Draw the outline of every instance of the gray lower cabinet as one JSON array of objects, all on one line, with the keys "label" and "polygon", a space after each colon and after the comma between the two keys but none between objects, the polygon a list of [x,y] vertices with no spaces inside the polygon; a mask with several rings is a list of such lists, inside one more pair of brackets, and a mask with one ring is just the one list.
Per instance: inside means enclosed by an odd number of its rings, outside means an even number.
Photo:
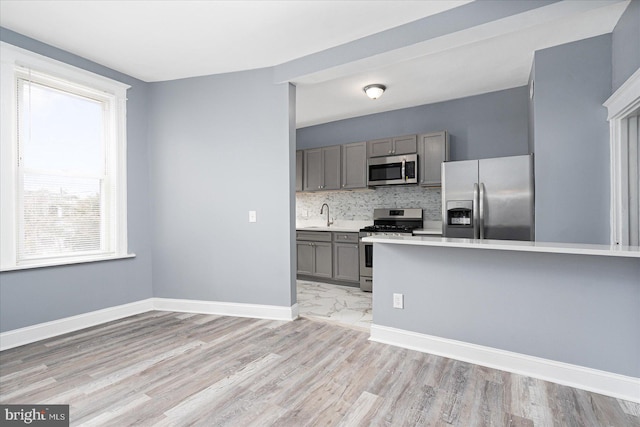
[{"label": "gray lower cabinet", "polygon": [[333,232],[333,277],[335,280],[359,282],[359,238],[358,233],[338,232]]},{"label": "gray lower cabinet", "polygon": [[359,142],[342,145],[342,183],[341,187],[345,189],[367,188],[367,160],[366,153],[367,147],[366,142]]},{"label": "gray lower cabinet", "polygon": [[315,257],[313,245],[309,242],[305,241],[297,241],[296,245],[297,261],[297,273],[305,275],[313,275],[315,270],[314,265],[314,261]]},{"label": "gray lower cabinet", "polygon": [[359,283],[359,256],[358,233],[313,231],[298,231],[296,244],[297,264],[297,274],[338,281]]},{"label": "gray lower cabinet", "polygon": [[297,256],[297,274],[314,276],[324,278],[331,278],[333,272],[331,232],[297,232],[296,252]]},{"label": "gray lower cabinet", "polygon": [[332,278],[332,244],[324,242],[313,242],[314,254],[314,275],[319,277]]},{"label": "gray lower cabinet", "polygon": [[437,187],[441,186],[441,166],[442,162],[449,161],[449,137],[446,131],[431,133],[419,135],[418,140],[419,172],[419,183],[424,186]]},{"label": "gray lower cabinet", "polygon": [[332,278],[332,243],[320,242],[298,241],[296,245],[297,247],[297,274],[314,276],[328,278]]},{"label": "gray lower cabinet", "polygon": [[340,189],[341,181],[341,145],[304,150],[303,171],[303,187],[304,191],[332,190],[336,190]]}]

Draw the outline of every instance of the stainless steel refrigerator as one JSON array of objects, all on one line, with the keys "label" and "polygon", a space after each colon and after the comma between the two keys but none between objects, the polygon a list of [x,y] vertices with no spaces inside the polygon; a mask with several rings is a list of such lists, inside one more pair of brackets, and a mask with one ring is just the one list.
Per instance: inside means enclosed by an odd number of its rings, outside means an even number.
[{"label": "stainless steel refrigerator", "polygon": [[476,239],[493,239],[534,241],[534,180],[533,155],[518,156],[462,161],[446,162],[442,163],[442,186],[443,236]]}]

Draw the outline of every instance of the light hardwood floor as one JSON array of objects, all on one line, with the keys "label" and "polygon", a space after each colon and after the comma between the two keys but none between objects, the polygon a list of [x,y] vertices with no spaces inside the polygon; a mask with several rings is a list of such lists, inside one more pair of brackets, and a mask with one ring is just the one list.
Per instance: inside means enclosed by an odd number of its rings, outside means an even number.
[{"label": "light hardwood floor", "polygon": [[640,426],[640,405],[530,378],[369,341],[367,332],[308,319],[287,322],[165,312],[149,312],[0,353],[0,403],[70,404],[71,425],[147,426],[273,426],[418,426]]}]

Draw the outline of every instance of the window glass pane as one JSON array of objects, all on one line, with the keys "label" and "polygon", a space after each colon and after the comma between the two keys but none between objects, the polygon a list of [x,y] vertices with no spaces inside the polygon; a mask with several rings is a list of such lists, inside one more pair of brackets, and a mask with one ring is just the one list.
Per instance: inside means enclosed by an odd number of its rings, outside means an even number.
[{"label": "window glass pane", "polygon": [[20,258],[59,255],[66,255],[101,250],[101,183],[99,179],[55,176],[26,173],[24,179],[23,230],[23,245]]},{"label": "window glass pane", "polygon": [[31,169],[62,171],[98,175],[104,174],[103,120],[103,108],[101,102],[54,89],[36,83],[21,79],[22,102],[19,107],[20,125],[20,141],[24,167]]}]

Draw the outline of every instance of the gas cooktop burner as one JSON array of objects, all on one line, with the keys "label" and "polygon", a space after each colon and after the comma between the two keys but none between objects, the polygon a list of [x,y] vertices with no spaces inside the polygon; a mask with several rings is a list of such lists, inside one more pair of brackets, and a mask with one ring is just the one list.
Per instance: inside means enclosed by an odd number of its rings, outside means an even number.
[{"label": "gas cooktop burner", "polygon": [[422,209],[416,208],[405,209],[401,208],[395,208],[391,209],[375,209],[373,217],[374,221],[373,225],[364,227],[360,231],[364,233],[402,233],[411,234],[414,229],[421,228],[423,224],[422,217]]}]

